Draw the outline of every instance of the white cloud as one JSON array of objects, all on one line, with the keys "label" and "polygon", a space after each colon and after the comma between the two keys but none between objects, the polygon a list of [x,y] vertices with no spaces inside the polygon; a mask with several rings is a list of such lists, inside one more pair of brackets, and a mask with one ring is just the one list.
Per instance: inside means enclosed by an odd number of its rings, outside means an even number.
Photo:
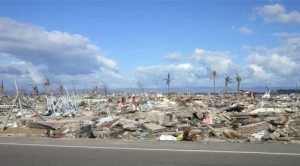
[{"label": "white cloud", "polygon": [[262,7],[258,7],[257,10],[258,15],[266,22],[271,23],[281,23],[285,24],[294,23],[300,23],[300,12],[296,11],[287,12],[284,6],[280,4],[274,4],[272,5],[266,5]]},{"label": "white cloud", "polygon": [[228,75],[235,79],[237,72],[242,78],[242,88],[248,86],[284,86],[282,87],[293,86],[295,82],[299,82],[300,66],[300,58],[299,54],[300,50],[300,36],[287,33],[281,33],[274,36],[283,38],[282,46],[273,48],[269,48],[262,46],[250,47],[252,46],[242,46],[242,49],[246,51],[246,61],[242,64],[238,61],[233,61],[236,57],[228,52],[214,51],[210,51],[198,48],[194,49],[191,59],[192,62],[197,62],[195,66],[193,63],[186,63],[175,65],[165,65],[145,66],[141,66],[134,69],[134,78],[141,81],[144,85],[153,85],[155,80],[160,80],[160,85],[165,85],[164,79],[169,71],[171,74],[172,82],[172,86],[181,86],[183,87],[187,85],[198,86],[213,86],[209,80],[210,74],[213,69],[217,71],[216,83],[218,87],[224,87],[225,77]]},{"label": "white cloud", "polygon": [[[299,69],[300,59],[299,53],[300,49],[300,36],[293,33],[276,33],[271,36],[280,37],[284,40],[282,41],[283,45],[279,47],[269,49],[260,47],[254,48],[256,47],[244,47],[249,52],[248,59],[249,64],[253,64],[263,68],[263,71],[259,72],[259,68],[252,65],[253,73],[256,73],[256,76],[260,75],[260,80],[267,80],[272,77],[270,84],[273,84],[277,86],[290,86],[294,83],[299,81],[298,77],[300,73]],[[259,80],[253,76],[253,78],[258,82]],[[265,73],[265,75],[259,74],[257,73]]]},{"label": "white cloud", "polygon": [[110,59],[107,58],[102,56],[98,56],[97,59],[97,61],[103,64],[107,67],[111,69],[116,69],[117,65],[117,64],[114,60]]},{"label": "white cloud", "polygon": [[285,56],[279,55],[278,54],[262,55],[257,54],[255,55],[249,55],[248,59],[250,63],[254,63],[265,67],[267,69],[277,74],[278,75],[285,76],[290,75],[294,72],[296,64],[293,61],[293,60]]},{"label": "white cloud", "polygon": [[300,62],[300,58],[299,54],[300,50],[300,33],[277,33],[271,35],[277,37],[281,38],[283,44],[281,47],[275,48],[271,51],[274,53],[278,54],[283,55],[291,59],[295,62],[299,63]]},{"label": "white cloud", "polygon": [[183,56],[178,52],[174,52],[172,53],[166,54],[164,57],[165,60],[172,61],[177,61],[181,60],[181,56]]},{"label": "white cloud", "polygon": [[38,69],[34,67],[28,69],[29,75],[35,83],[39,83],[39,84],[43,82],[44,80],[44,78]]},{"label": "white cloud", "polygon": [[37,65],[42,64],[46,65],[49,72],[59,74],[63,73],[72,75],[81,74],[87,74],[99,69],[101,67],[116,68],[116,62],[102,56],[99,48],[91,43],[87,38],[80,35],[72,35],[65,32],[53,31],[49,32],[38,26],[30,24],[18,22],[7,18],[0,18],[0,52],[30,63]]},{"label": "white cloud", "polygon": [[218,71],[219,74],[223,74],[225,75],[231,71],[231,68],[232,70],[234,66],[231,60],[230,54],[226,52],[210,51],[206,51],[202,49],[197,48],[194,50],[194,54],[191,59],[197,62],[198,62],[207,67],[207,69],[211,71],[214,70]]},{"label": "white cloud", "polygon": [[135,80],[140,80],[144,85],[148,86],[152,86],[154,85],[154,81],[159,81],[157,82],[161,85],[165,85],[165,80],[163,80],[167,77],[167,73],[171,73],[172,85],[175,86],[180,86],[182,87],[187,86],[187,83],[193,85],[193,86],[198,85],[199,85],[201,78],[207,75],[207,71],[205,68],[201,67],[196,67],[191,64],[187,63],[183,63],[185,64],[171,65],[162,65],[146,66],[142,66],[138,67],[133,70],[133,74],[135,78]]},{"label": "white cloud", "polygon": [[234,80],[237,72],[242,78],[242,88],[248,86],[284,86],[282,87],[293,86],[295,82],[299,82],[300,66],[300,58],[299,54],[300,50],[300,35],[294,35],[298,33],[278,33],[271,36],[282,38],[282,44],[280,47],[270,48],[263,46],[257,46],[253,47],[249,46],[242,46],[242,48],[246,53],[246,61],[241,64],[240,61],[233,61],[236,57],[229,52],[211,51],[198,48],[195,48],[191,57],[191,62],[197,62],[197,66],[193,63],[186,63],[175,65],[166,65],[146,66],[136,67],[133,73],[136,80],[149,83],[145,85],[151,85],[155,84],[150,80],[160,80],[160,85],[165,85],[164,79],[169,71],[173,79],[172,86],[179,86],[191,85],[196,86],[212,86],[209,77],[212,70],[216,70],[217,72],[216,83],[218,87],[224,87],[225,77],[229,74]]},{"label": "white cloud", "polygon": [[224,78],[228,75],[234,76],[237,71],[242,77],[243,81],[242,82],[243,86],[250,86],[263,85],[267,84],[273,86],[289,86],[293,83],[299,81],[298,77],[300,73],[299,66],[300,62],[300,58],[299,54],[300,50],[300,36],[293,33],[292,34],[286,33],[279,33],[275,36],[283,37],[283,45],[279,47],[272,48],[268,48],[263,46],[252,47],[248,46],[242,46],[242,48],[248,52],[246,64],[234,63],[233,60],[234,56],[229,53],[225,52],[213,51],[209,51],[197,48],[194,50],[194,54],[191,59],[199,63],[200,65],[205,67],[209,74],[213,70],[217,70],[217,86],[223,86],[219,82],[224,82]]},{"label": "white cloud", "polygon": [[265,70],[263,66],[260,66],[256,64],[250,64],[249,67],[252,71],[252,75],[253,75],[252,77],[256,78],[256,82],[259,78],[262,81],[264,81],[272,79],[273,75],[272,73]]},{"label": "white cloud", "polygon": [[275,33],[270,35],[272,36],[285,38],[289,38],[298,37],[296,38],[300,37],[300,33],[288,33],[285,32],[281,33]]},{"label": "white cloud", "polygon": [[[45,75],[56,81],[58,77],[68,78],[67,75],[74,78],[83,75],[90,76],[89,79],[94,79],[93,74],[97,73],[101,75],[101,70],[115,75],[111,76],[105,76],[115,78],[119,74],[116,72],[117,68],[117,63],[113,60],[105,57],[98,47],[90,42],[88,38],[78,34],[70,34],[66,32],[54,31],[47,31],[39,26],[27,23],[20,22],[7,18],[0,17],[0,55],[2,64],[0,68],[0,76],[9,79],[17,77],[22,82],[28,81],[26,82],[42,83],[45,79]],[[63,79],[59,82],[67,82],[67,80]]]},{"label": "white cloud", "polygon": [[200,55],[204,53],[205,53],[205,51],[201,49],[197,48],[194,50],[194,53]]},{"label": "white cloud", "polygon": [[193,69],[193,66],[190,64],[180,64],[176,67],[178,67],[178,69],[183,70],[189,70]]},{"label": "white cloud", "polygon": [[295,63],[289,58],[285,56],[281,56],[277,54],[273,54],[269,56],[269,59],[268,66],[275,71],[280,74],[284,75],[288,75],[292,74]]},{"label": "white cloud", "polygon": [[243,34],[248,34],[246,35],[253,34],[253,32],[250,28],[246,27],[233,27],[233,30],[235,30]]},{"label": "white cloud", "polygon": [[44,80],[44,75],[41,73],[45,70],[45,66],[41,65],[34,65],[30,63],[24,61],[20,61],[16,62],[12,61],[14,62],[1,62],[0,65],[0,77],[6,81],[10,81],[15,80],[19,81],[24,84],[28,83],[41,84]]},{"label": "white cloud", "polygon": [[265,64],[263,63],[267,62],[267,57],[263,56],[259,55],[261,54],[256,53],[254,54],[252,54],[248,56],[248,59],[250,63],[261,64]]},{"label": "white cloud", "polygon": [[284,42],[284,44],[283,46],[276,49],[274,49],[274,51],[284,55],[291,58],[295,61],[300,62],[300,58],[299,54],[300,50],[300,36],[290,36],[292,37],[287,37]]}]

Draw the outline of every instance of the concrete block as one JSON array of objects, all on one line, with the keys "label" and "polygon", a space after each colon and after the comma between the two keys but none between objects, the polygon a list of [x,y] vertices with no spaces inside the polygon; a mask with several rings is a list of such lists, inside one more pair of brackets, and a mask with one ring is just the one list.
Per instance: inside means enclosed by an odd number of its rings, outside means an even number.
[{"label": "concrete block", "polygon": [[167,128],[163,126],[152,123],[145,123],[141,125],[146,129],[151,132],[160,132],[166,130]]}]

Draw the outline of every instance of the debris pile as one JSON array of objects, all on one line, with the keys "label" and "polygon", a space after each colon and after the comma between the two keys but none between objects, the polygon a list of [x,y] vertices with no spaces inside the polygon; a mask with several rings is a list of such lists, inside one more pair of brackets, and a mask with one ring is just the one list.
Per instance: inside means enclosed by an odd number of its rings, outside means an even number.
[{"label": "debris pile", "polygon": [[[213,96],[209,95],[197,95],[175,94],[166,96],[159,94],[152,93],[148,94],[133,94],[92,95],[54,96],[41,95],[38,97],[25,97],[25,100],[47,121],[41,121],[41,118],[24,105],[20,107],[20,104],[14,102],[12,97],[4,96],[0,96],[0,128],[4,126],[5,119],[9,119],[5,129],[0,134],[8,134],[11,128],[21,128],[44,129],[43,136],[54,137],[81,138],[114,139],[126,139],[131,140],[144,139],[176,141],[240,141],[259,142],[263,141],[272,142],[276,141],[291,142],[300,142],[300,103],[297,97],[292,95],[279,95],[273,96],[268,93],[261,96],[257,95],[242,95],[234,94]],[[8,117],[8,112],[12,107],[12,115]],[[15,133],[16,136],[21,133]]]},{"label": "debris pile", "polygon": [[76,98],[73,94],[73,96],[61,96],[57,98],[52,95],[50,97],[46,96],[46,106],[47,114],[46,112],[45,116],[50,116],[48,115],[55,116],[75,116],[78,111],[79,113],[79,106],[76,102]]}]

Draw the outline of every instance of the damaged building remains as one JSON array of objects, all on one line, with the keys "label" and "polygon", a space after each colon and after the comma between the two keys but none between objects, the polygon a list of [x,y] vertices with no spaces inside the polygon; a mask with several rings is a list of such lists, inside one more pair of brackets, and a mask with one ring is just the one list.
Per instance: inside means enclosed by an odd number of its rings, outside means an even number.
[{"label": "damaged building remains", "polygon": [[18,136],[30,136],[64,138],[85,138],[108,139],[145,140],[192,141],[206,141],[213,142],[217,141],[260,142],[279,142],[299,143],[300,139],[300,104],[299,99],[296,94],[288,95],[271,95],[268,93],[261,95],[232,94],[224,95],[220,94],[215,96],[207,94],[198,95],[190,94],[181,94],[173,93],[169,95],[164,95],[157,93],[129,94],[112,94],[108,95],[90,94],[71,94],[67,93],[56,95],[49,94],[30,96],[25,96],[18,93],[16,96],[0,96],[0,119],[1,135]]}]

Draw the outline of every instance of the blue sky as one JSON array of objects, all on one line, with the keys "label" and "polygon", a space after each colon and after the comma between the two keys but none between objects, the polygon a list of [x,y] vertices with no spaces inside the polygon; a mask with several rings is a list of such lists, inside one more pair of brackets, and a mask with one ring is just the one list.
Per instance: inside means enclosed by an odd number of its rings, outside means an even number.
[{"label": "blue sky", "polygon": [[[234,79],[238,72],[242,78],[242,86],[287,86],[294,87],[299,80],[300,68],[300,2],[295,0],[283,1],[275,0],[263,1],[243,0],[228,1],[224,0],[208,1],[199,0],[189,1],[174,1],[170,0],[158,1],[83,1],[79,0],[75,1],[12,1],[0,0],[0,77],[9,86],[14,78],[24,87],[31,85],[41,85],[47,76],[53,84],[77,84],[78,87],[99,85],[103,82],[107,83],[110,88],[137,87],[138,80],[146,87],[164,87],[167,73],[171,73],[171,86],[175,87],[198,86],[213,86],[209,76],[213,70],[217,70],[216,85],[223,88],[225,77],[229,75]],[[231,86],[236,86],[234,82]]]}]

